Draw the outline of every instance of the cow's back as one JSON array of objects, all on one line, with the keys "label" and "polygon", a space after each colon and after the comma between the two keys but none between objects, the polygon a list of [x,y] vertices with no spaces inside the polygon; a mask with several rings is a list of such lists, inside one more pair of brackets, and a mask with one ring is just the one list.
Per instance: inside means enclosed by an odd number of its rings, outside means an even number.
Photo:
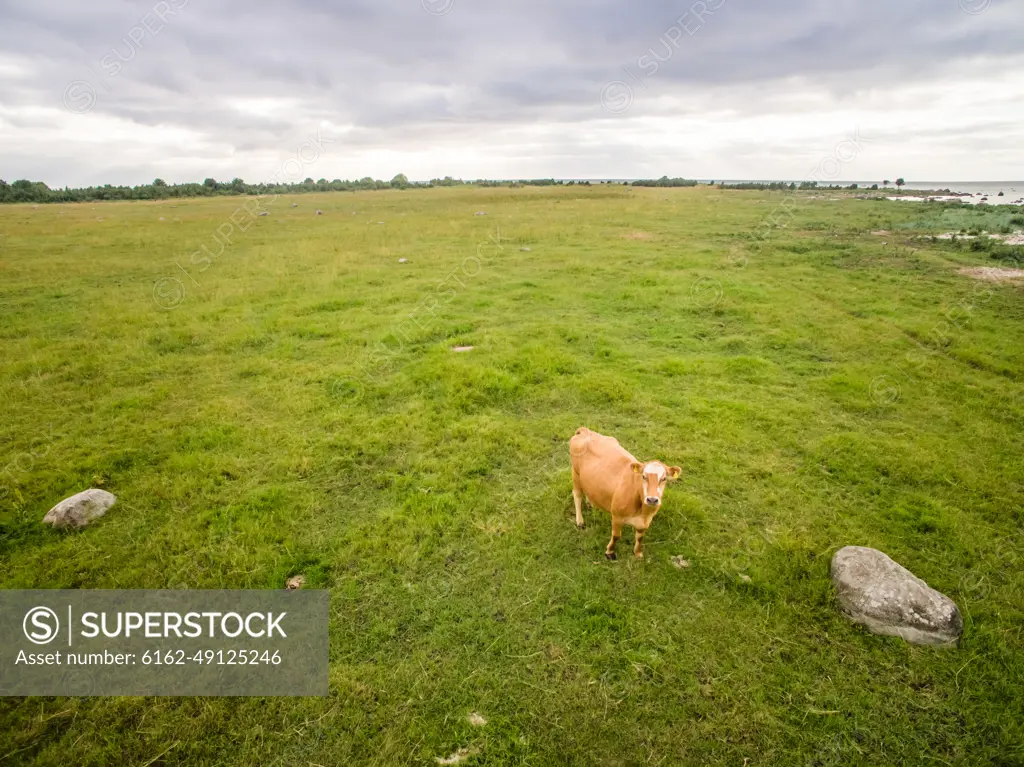
[{"label": "cow's back", "polygon": [[573,471],[578,477],[583,491],[592,504],[611,512],[612,501],[619,486],[631,476],[631,464],[637,460],[614,439],[581,426],[570,441],[570,451]]}]

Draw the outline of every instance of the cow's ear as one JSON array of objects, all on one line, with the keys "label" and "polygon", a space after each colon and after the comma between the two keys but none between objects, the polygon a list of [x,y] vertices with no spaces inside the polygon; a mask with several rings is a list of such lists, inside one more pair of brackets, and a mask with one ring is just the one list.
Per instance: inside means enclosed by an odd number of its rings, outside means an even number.
[{"label": "cow's ear", "polygon": [[633,461],[630,466],[634,474],[640,474],[643,468],[643,464],[639,462]]},{"label": "cow's ear", "polygon": [[681,468],[677,466],[667,467],[667,475],[669,479],[674,480],[678,479],[681,474]]}]

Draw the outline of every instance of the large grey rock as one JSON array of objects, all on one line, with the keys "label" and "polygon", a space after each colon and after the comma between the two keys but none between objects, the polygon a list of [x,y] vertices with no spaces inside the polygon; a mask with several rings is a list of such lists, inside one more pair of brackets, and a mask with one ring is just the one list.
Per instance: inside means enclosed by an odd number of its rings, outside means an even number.
[{"label": "large grey rock", "polygon": [[837,551],[831,562],[831,576],[840,606],[850,619],[862,624],[874,633],[900,637],[913,644],[948,645],[957,643],[963,630],[963,620],[955,603],[880,551],[866,547],[848,546]]},{"label": "large grey rock", "polygon": [[116,500],[115,495],[100,489],[89,489],[63,500],[51,509],[43,518],[43,522],[57,528],[63,528],[67,527],[80,528],[84,527],[97,518],[103,516]]}]

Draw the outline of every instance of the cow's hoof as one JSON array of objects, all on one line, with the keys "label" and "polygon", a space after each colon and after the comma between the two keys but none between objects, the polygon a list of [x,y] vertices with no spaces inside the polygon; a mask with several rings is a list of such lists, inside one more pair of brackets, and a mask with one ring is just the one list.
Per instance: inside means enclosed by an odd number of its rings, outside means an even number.
[{"label": "cow's hoof", "polygon": [[644,559],[644,554],[642,553],[636,553],[635,556],[635,558],[640,559]]},{"label": "cow's hoof", "polygon": [[585,528],[585,524],[581,523],[577,523],[575,527],[579,530],[584,530]]},{"label": "cow's hoof", "polygon": [[616,555],[614,552],[610,553],[606,552],[605,557],[610,561],[615,561],[616,559]]}]

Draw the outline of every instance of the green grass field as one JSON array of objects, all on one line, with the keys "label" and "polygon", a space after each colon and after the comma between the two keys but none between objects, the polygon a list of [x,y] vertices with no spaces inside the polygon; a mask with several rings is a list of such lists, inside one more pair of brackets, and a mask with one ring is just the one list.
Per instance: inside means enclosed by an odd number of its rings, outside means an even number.
[{"label": "green grass field", "polygon": [[[33,698],[0,700],[0,760],[16,765],[427,765],[465,748],[463,764],[677,765],[1024,764],[1024,400],[1024,293],[1019,285],[977,282],[957,273],[961,266],[996,265],[989,255],[913,237],[962,227],[997,228],[1010,213],[810,195],[797,197],[790,216],[772,219],[784,193],[613,187],[395,190],[280,198],[215,258],[196,256],[244,199],[0,207],[0,584],[5,588],[281,588],[293,574],[332,594],[330,698]],[[848,543],[879,547],[957,602],[967,624],[960,648],[938,651],[867,633],[838,614],[829,582],[830,555]],[[646,538],[646,560],[633,559],[628,529],[615,563],[604,560],[609,519],[593,509],[582,533],[574,525],[567,440],[580,424],[617,437],[633,453],[684,467]],[[39,521],[56,501],[91,486],[107,488],[120,499],[105,518],[77,534],[51,530]]]}]

